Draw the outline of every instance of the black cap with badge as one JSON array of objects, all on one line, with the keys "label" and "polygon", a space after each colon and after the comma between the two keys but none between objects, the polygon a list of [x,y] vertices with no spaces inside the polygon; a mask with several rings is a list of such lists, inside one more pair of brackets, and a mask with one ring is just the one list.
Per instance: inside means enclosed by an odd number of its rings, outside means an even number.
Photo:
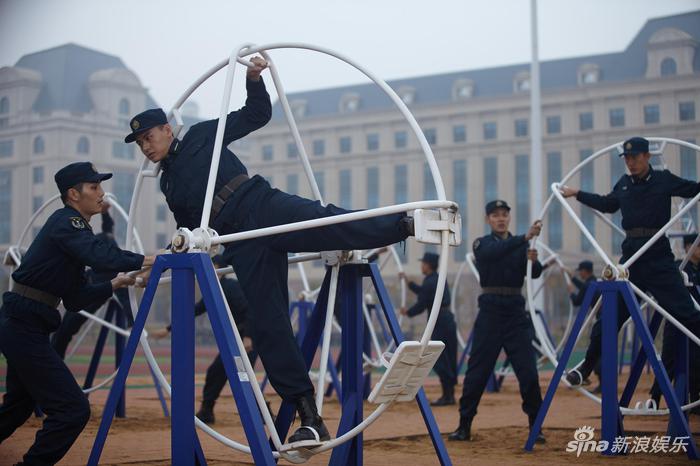
[{"label": "black cap with badge", "polygon": [[130,129],[133,131],[124,138],[125,143],[130,143],[136,140],[136,137],[154,127],[155,127],[167,124],[168,122],[165,112],[160,108],[146,110],[133,117],[130,122]]},{"label": "black cap with badge", "polygon": [[486,204],[485,209],[486,215],[488,215],[500,208],[507,209],[505,210],[509,211],[512,209],[510,207],[505,201],[501,200],[493,200],[495,201],[491,201]]},{"label": "black cap with badge", "polygon": [[91,183],[104,181],[112,177],[112,173],[99,173],[91,162],[75,162],[64,167],[56,173],[54,178],[60,193],[62,194],[72,187],[76,186],[80,183]]},{"label": "black cap with badge", "polygon": [[432,269],[435,270],[438,268],[439,258],[440,257],[438,254],[430,252],[425,252],[423,257],[419,261],[424,262],[431,266]]},{"label": "black cap with badge", "polygon": [[649,152],[649,142],[647,139],[640,137],[633,137],[623,142],[623,152],[618,155],[621,157],[627,155],[632,155],[641,154]]}]

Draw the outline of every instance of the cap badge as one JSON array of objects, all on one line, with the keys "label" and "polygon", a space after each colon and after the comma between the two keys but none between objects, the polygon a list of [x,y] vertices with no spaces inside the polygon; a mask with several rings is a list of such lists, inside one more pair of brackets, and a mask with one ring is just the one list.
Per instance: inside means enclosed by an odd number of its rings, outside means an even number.
[{"label": "cap badge", "polygon": [[632,144],[628,142],[625,146],[625,149],[628,150],[632,149]]},{"label": "cap badge", "polygon": [[500,201],[497,201],[496,203],[496,207],[502,207],[503,205],[504,204]]},{"label": "cap badge", "polygon": [[132,130],[138,130],[140,126],[140,124],[138,120],[133,120],[131,124]]}]

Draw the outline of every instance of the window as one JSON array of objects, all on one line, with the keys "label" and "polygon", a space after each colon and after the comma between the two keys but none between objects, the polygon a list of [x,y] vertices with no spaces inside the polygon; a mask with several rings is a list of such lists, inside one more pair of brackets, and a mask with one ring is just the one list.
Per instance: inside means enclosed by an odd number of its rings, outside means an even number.
[{"label": "window", "polygon": [[313,155],[316,156],[323,156],[325,153],[325,140],[320,139],[318,140],[314,140],[312,144],[313,144]]},{"label": "window", "polygon": [[466,127],[463,125],[456,125],[452,127],[453,138],[453,142],[457,143],[461,143],[466,142],[467,138]]},{"label": "window", "polygon": [[12,171],[9,169],[2,169],[0,172],[0,243],[9,243],[11,238],[11,225],[12,185]]},{"label": "window", "polygon": [[396,149],[408,147],[407,146],[407,135],[406,131],[399,131],[394,133],[394,144]]},{"label": "window", "polygon": [[157,205],[156,210],[156,220],[160,222],[165,222],[167,219],[167,209],[165,205],[159,204],[161,205]]},{"label": "window", "polygon": [[[467,195],[468,191],[467,172],[467,164],[466,160],[455,160],[453,163],[453,185],[454,193],[452,198],[459,206],[462,222],[461,228],[465,237],[467,225]],[[459,247],[454,248],[454,261],[463,262],[468,251],[468,242],[463,240]]]},{"label": "window", "polygon": [[461,100],[465,100],[471,98],[474,93],[474,82],[469,79],[458,79],[453,85],[452,94],[453,100],[457,101]]},{"label": "window", "polygon": [[348,94],[341,97],[340,107],[341,113],[350,113],[354,112],[358,110],[360,106],[360,100],[359,95],[353,94]]},{"label": "window", "polygon": [[529,200],[530,196],[530,178],[529,155],[525,154],[515,155],[515,191],[516,195],[515,204],[515,225],[517,234],[521,234],[527,231],[530,225],[530,215],[529,208],[530,204]]},{"label": "window", "polygon": [[13,154],[13,149],[14,147],[13,140],[3,140],[5,141],[0,141],[0,157],[11,157]]},{"label": "window", "polygon": [[[119,205],[124,206],[130,205],[132,195],[135,183],[135,175],[131,172],[125,172],[115,171],[112,180],[113,180],[112,184],[113,192],[117,199]],[[115,237],[118,238],[118,242],[122,242],[125,240],[126,230],[126,221],[120,216],[116,216],[115,223]]]},{"label": "window", "polygon": [[397,93],[401,99],[406,105],[412,105],[415,101],[415,89],[411,87],[400,87]]},{"label": "window", "polygon": [[661,76],[669,76],[676,75],[677,69],[676,61],[672,58],[666,57],[668,58],[663,59],[661,63]]},{"label": "window", "polygon": [[624,108],[615,108],[609,110],[609,121],[611,127],[621,127],[625,126],[625,117]]},{"label": "window", "polygon": [[[497,199],[498,195],[498,161],[496,157],[486,157],[483,159],[484,189],[484,203]],[[490,229],[487,223],[484,228],[485,233],[489,233]]]},{"label": "window", "polygon": [[84,136],[83,136],[78,139],[76,150],[77,154],[88,154],[90,151],[90,147],[88,138]]},{"label": "window", "polygon": [[520,72],[516,77],[514,81],[514,88],[515,92],[528,92],[530,89],[530,80],[529,73],[525,72]]},{"label": "window", "polygon": [[298,153],[298,148],[295,142],[292,142],[287,144],[287,158],[292,159],[298,157],[299,151]]},{"label": "window", "polygon": [[548,134],[561,134],[561,116],[547,116],[546,119],[546,126]]},{"label": "window", "polygon": [[314,177],[316,181],[319,191],[322,197],[325,197],[325,173],[322,171],[317,171],[319,172],[314,172]]},{"label": "window", "polygon": [[45,145],[44,140],[41,136],[37,136],[34,138],[33,145],[33,153],[36,154],[43,154],[45,150]]},{"label": "window", "polygon": [[679,102],[679,117],[680,121],[695,121],[695,104],[692,100],[688,102]]},{"label": "window", "polygon": [[[580,171],[580,189],[586,192],[594,192],[594,178],[593,163],[591,162],[582,167]],[[584,206],[581,203],[581,219],[584,225],[591,234],[591,235],[595,237],[595,215],[592,209]],[[590,252],[594,249],[592,245],[584,234],[580,232],[581,250],[584,252]],[[582,162],[592,155],[593,151],[590,149],[580,150],[579,159]]]},{"label": "window", "polygon": [[400,204],[408,202],[408,190],[407,167],[406,165],[396,165],[394,168],[394,201],[396,204]]},{"label": "window", "polygon": [[579,114],[579,127],[580,131],[585,131],[593,129],[593,112],[584,112]]},{"label": "window", "polygon": [[44,167],[42,166],[37,166],[32,168],[33,176],[33,183],[35,184],[39,184],[44,182]]},{"label": "window", "polygon": [[8,114],[9,112],[9,101],[8,97],[3,97],[1,98],[0,99],[0,114]]},{"label": "window", "polygon": [[[562,249],[563,237],[562,208],[560,203],[556,202],[551,204],[549,209],[547,222],[548,238],[548,244],[552,249],[557,250]],[[561,152],[551,152],[547,154],[547,185],[560,181],[562,176]]]},{"label": "window", "polygon": [[423,179],[423,187],[424,199],[429,200],[437,199],[437,193],[436,189],[430,168],[428,164],[424,162]]},{"label": "window", "polygon": [[497,124],[494,122],[487,122],[483,124],[483,136],[485,140],[492,140],[497,138]]},{"label": "window", "polygon": [[654,104],[650,105],[644,105],[644,124],[655,124],[659,123],[660,119],[660,110],[658,104]]},{"label": "window", "polygon": [[307,102],[304,100],[298,100],[290,102],[290,108],[292,113],[295,118],[302,118],[306,116],[307,110]]},{"label": "window", "polygon": [[377,151],[379,148],[379,135],[376,133],[372,133],[367,135],[366,139],[367,147],[367,151]]},{"label": "window", "polygon": [[580,80],[582,84],[592,84],[597,82],[598,80],[598,71],[596,70],[587,70],[582,72],[580,76]]},{"label": "window", "polygon": [[437,138],[436,129],[432,128],[429,128],[424,130],[424,134],[427,141],[431,146],[436,144],[437,142]]},{"label": "window", "polygon": [[121,159],[134,160],[134,144],[127,144],[120,141],[113,141],[113,156],[116,158]]},{"label": "window", "polygon": [[528,120],[526,119],[516,119],[514,123],[515,125],[515,136],[518,137],[527,137],[529,128],[528,125]]},{"label": "window", "polygon": [[168,245],[169,242],[165,233],[157,233],[156,236],[155,242],[156,248],[163,248]]},{"label": "window", "polygon": [[44,203],[43,196],[33,196],[32,201],[32,212],[34,213],[38,211],[39,209],[43,204]]},{"label": "window", "polygon": [[274,152],[274,150],[273,145],[267,144],[269,145],[263,145],[262,148],[262,159],[265,161],[269,161],[273,160]]},{"label": "window", "polygon": [[352,209],[352,192],[351,173],[351,169],[344,169],[339,171],[339,191],[340,205],[347,209]]},{"label": "window", "polygon": [[119,103],[119,114],[122,115],[130,115],[130,106],[129,102],[126,98],[122,98]]},{"label": "window", "polygon": [[287,174],[286,179],[286,183],[287,187],[286,189],[289,194],[297,195],[298,193],[298,175],[296,174]]},{"label": "window", "polygon": [[379,206],[379,171],[378,167],[367,167],[367,208],[375,208]]},{"label": "window", "polygon": [[340,138],[339,143],[340,153],[346,154],[351,152],[352,150],[352,142],[351,137],[347,136]]}]

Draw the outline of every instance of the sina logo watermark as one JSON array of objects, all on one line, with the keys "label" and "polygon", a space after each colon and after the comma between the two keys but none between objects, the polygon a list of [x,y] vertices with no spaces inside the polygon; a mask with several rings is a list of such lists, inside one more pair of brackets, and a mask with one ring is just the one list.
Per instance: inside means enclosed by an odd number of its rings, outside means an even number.
[{"label": "sina logo watermark", "polygon": [[568,442],[566,449],[566,452],[575,452],[578,458],[582,452],[602,452],[608,449],[608,442],[604,440],[599,441],[593,440],[594,434],[594,428],[589,426],[584,426],[575,430],[574,435],[574,440]]}]

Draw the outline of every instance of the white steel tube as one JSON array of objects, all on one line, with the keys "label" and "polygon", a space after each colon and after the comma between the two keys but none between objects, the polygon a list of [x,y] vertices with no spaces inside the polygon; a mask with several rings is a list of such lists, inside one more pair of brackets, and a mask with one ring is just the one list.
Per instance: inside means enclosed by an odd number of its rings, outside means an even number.
[{"label": "white steel tube", "polygon": [[325,379],[330,349],[332,330],[332,325],[334,314],[340,264],[338,263],[332,267],[330,281],[326,310],[325,320],[322,343],[321,356],[319,363],[319,370],[318,383],[315,395],[318,414],[322,416],[323,402],[325,391]]}]

